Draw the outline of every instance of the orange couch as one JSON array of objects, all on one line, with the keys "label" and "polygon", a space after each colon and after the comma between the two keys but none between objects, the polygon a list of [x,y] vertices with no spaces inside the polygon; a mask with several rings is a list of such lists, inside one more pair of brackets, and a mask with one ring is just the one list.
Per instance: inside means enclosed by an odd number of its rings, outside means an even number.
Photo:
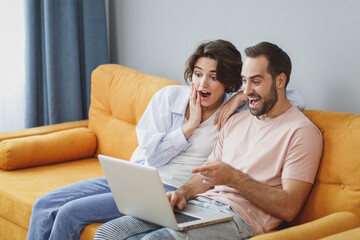
[{"label": "orange couch", "polygon": [[[124,159],[129,159],[137,144],[135,128],[153,94],[158,90],[166,85],[179,83],[162,78],[141,73],[122,66],[108,64],[99,67],[93,71],[92,80],[91,106],[89,112],[89,120],[70,122],[4,133],[0,133],[0,240],[7,240],[26,239],[27,232],[33,204],[37,198],[50,191],[77,181],[104,175],[96,156],[100,153]],[[81,239],[92,239],[99,224],[93,224],[82,230]]]},{"label": "orange couch", "polygon": [[[0,133],[0,240],[26,239],[33,202],[40,196],[48,192],[79,180],[103,176],[101,167],[96,157],[98,153],[125,159],[129,159],[137,144],[135,128],[151,97],[159,89],[170,84],[179,84],[173,81],[139,72],[119,65],[107,64],[98,67],[92,74],[92,83],[91,104],[89,112],[89,120],[70,122],[4,133]],[[344,236],[353,236],[346,239],[357,239],[351,237],[360,235],[360,115],[320,111],[305,111],[306,115],[320,128],[324,136],[324,153],[316,182],[309,198],[296,221],[290,223],[292,227],[272,233],[258,236],[253,239],[318,239],[332,235],[330,239],[340,239]],[[99,224],[90,224],[82,231],[80,239],[92,239]]]}]

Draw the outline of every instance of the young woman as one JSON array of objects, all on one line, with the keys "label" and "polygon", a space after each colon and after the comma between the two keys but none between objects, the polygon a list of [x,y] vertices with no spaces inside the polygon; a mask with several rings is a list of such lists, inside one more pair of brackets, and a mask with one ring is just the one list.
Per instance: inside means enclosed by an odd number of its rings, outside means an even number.
[{"label": "young woman", "polygon": [[[130,161],[157,167],[166,191],[174,190],[183,184],[192,176],[190,170],[203,164],[211,152],[219,132],[214,122],[221,127],[230,115],[247,98],[239,90],[241,86],[241,79],[240,75],[242,66],[241,54],[229,41],[218,40],[201,43],[187,61],[184,77],[189,86],[169,86],[162,89],[153,96],[136,129],[139,145],[133,154]],[[83,227],[94,222],[105,222],[123,216],[117,208],[105,177],[80,181],[49,193],[39,198],[34,205],[27,239],[79,239],[80,233]],[[237,92],[221,114],[216,115],[222,105],[230,99],[232,92]],[[297,105],[302,105],[302,97],[291,91],[298,101]],[[246,109],[246,105],[242,104],[238,110]]]}]

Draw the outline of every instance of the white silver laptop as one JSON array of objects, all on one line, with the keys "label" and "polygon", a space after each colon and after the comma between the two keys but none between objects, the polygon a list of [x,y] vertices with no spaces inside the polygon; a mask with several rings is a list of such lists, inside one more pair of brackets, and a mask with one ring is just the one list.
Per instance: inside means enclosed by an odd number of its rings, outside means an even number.
[{"label": "white silver laptop", "polygon": [[179,231],[210,224],[211,224],[233,219],[231,215],[203,208],[188,204],[182,211],[172,210],[168,199],[156,168],[150,167],[128,162],[128,161],[102,155],[98,155],[100,162],[108,181],[111,190],[114,196],[115,201],[120,212],[137,218]]}]

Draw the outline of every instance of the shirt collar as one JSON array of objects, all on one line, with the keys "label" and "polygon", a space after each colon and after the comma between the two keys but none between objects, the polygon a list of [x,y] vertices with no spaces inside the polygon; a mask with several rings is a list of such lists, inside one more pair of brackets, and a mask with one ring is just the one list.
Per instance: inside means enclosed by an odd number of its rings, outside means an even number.
[{"label": "shirt collar", "polygon": [[174,102],[171,105],[169,110],[174,113],[180,114],[184,115],[186,110],[187,104],[188,106],[189,99],[190,87],[186,86],[181,91],[176,97]]}]

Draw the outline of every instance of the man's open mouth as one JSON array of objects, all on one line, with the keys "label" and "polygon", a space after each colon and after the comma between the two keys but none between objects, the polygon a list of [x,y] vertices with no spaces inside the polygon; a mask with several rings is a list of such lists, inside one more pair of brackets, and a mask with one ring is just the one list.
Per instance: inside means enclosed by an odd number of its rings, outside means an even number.
[{"label": "man's open mouth", "polygon": [[255,99],[249,99],[249,104],[251,108],[255,107],[259,104],[260,100],[259,98]]}]

